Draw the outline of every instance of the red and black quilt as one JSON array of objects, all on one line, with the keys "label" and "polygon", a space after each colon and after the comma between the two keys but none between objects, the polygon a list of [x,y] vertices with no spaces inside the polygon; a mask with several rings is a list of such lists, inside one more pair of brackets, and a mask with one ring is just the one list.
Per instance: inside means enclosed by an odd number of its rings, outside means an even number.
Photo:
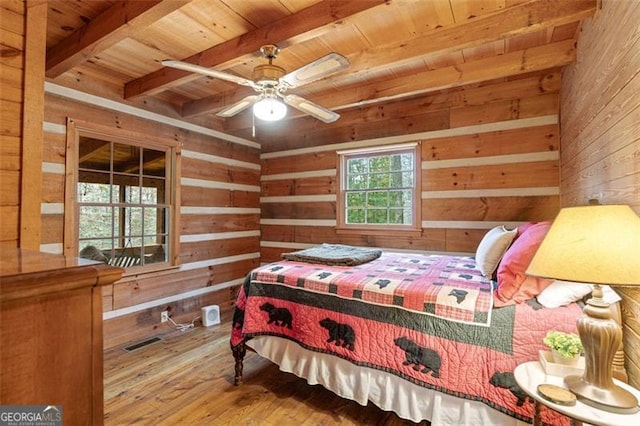
[{"label": "red and black quilt", "polygon": [[[255,336],[270,335],[291,339],[307,350],[335,355],[358,365],[389,372],[421,386],[463,398],[479,401],[518,419],[532,421],[533,403],[514,382],[513,371],[518,364],[538,359],[538,351],[544,348],[542,340],[549,329],[574,332],[581,309],[574,304],[554,309],[546,309],[536,303],[524,304],[492,309],[492,283],[480,276],[472,258],[398,253],[384,253],[379,259],[353,267],[330,266],[290,261],[280,261],[256,269],[248,275],[237,299],[231,338],[232,348]],[[566,422],[549,411],[544,411],[542,420],[555,424]]]}]

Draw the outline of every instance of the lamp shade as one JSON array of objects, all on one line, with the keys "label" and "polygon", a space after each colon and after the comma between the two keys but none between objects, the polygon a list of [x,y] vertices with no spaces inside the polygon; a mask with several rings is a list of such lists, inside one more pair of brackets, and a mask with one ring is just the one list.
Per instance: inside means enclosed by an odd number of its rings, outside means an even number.
[{"label": "lamp shade", "polygon": [[287,110],[286,105],[277,98],[268,96],[269,97],[264,97],[254,104],[253,109],[254,115],[258,118],[265,121],[278,121],[285,117]]},{"label": "lamp shade", "polygon": [[640,286],[640,217],[627,205],[590,205],[579,207],[571,207],[562,209],[554,221],[550,229],[531,262],[526,272],[531,275],[562,280],[589,283],[631,286]]}]

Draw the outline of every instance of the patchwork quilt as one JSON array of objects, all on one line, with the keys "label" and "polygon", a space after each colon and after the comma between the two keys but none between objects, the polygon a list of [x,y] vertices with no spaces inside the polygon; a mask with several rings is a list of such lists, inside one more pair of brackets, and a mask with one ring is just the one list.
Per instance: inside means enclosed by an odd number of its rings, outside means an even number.
[{"label": "patchwork quilt", "polygon": [[285,261],[277,262],[254,270],[251,275],[252,281],[264,283],[277,283],[314,292],[331,294],[347,299],[360,300],[376,304],[394,306],[418,313],[485,326],[490,325],[491,315],[493,283],[481,274],[472,258],[466,257],[411,255],[395,253],[384,253],[378,259],[353,267],[344,267]]},{"label": "patchwork quilt", "polygon": [[[464,257],[385,253],[380,258],[354,267],[337,267],[284,260],[257,268],[248,275],[237,299],[231,338],[232,348],[255,336],[270,335],[287,338],[312,351],[331,354],[356,364],[394,374],[415,384],[456,396],[482,402],[515,418],[531,422],[533,417],[533,401],[514,383],[513,370],[519,363],[538,359],[538,351],[545,348],[541,340],[549,329],[576,332],[576,321],[582,310],[575,304],[553,309],[544,308],[536,303],[492,309],[491,300],[492,283],[477,273],[473,259]],[[544,410],[543,421],[553,424],[568,424],[567,419],[549,410]]]}]

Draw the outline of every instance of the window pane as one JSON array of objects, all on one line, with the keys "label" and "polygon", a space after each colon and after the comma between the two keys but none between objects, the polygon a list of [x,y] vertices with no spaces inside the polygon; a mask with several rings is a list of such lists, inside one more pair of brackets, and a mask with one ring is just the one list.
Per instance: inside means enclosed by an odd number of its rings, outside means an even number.
[{"label": "window pane", "polygon": [[348,209],[347,212],[347,223],[353,224],[364,223],[365,223],[365,209]]},{"label": "window pane", "polygon": [[405,200],[405,193],[408,191],[390,191],[389,196],[389,206],[392,207],[400,207],[404,206]]},{"label": "window pane", "polygon": [[142,236],[142,208],[138,207],[128,207],[120,209],[124,212],[124,227],[125,235],[132,236]]},{"label": "window pane", "polygon": [[367,207],[382,207],[386,208],[388,204],[388,195],[387,191],[380,191],[372,192],[374,191],[367,193]]},{"label": "window pane", "polygon": [[140,198],[141,194],[140,187],[136,186],[127,186],[126,185],[124,195],[125,193],[124,201],[125,203],[134,204],[140,204]]},{"label": "window pane", "polygon": [[411,209],[391,209],[389,212],[390,223],[397,224],[410,224],[412,218]]},{"label": "window pane", "polygon": [[164,241],[165,236],[154,236],[152,237],[147,237],[144,239],[145,243],[145,247],[144,264],[156,263],[160,262],[164,262],[168,261],[167,251],[165,246],[162,242]]},{"label": "window pane", "polygon": [[365,193],[361,192],[357,192],[359,193],[351,193],[347,194],[347,206],[348,208],[355,207],[364,207],[366,199]]},{"label": "window pane", "polygon": [[373,224],[383,224],[388,223],[388,215],[386,209],[368,209],[367,212],[367,218],[366,222]]},{"label": "window pane", "polygon": [[[108,183],[104,184],[97,183],[79,182],[78,185],[78,192],[77,196],[79,202],[92,203],[110,203],[110,193],[111,187]],[[108,181],[108,175],[106,175]]]},{"label": "window pane", "polygon": [[397,188],[405,186],[403,183],[403,173],[401,172],[395,172],[389,174],[390,185],[388,185],[392,188]]},{"label": "window pane", "polygon": [[392,155],[390,158],[390,170],[393,171],[399,171],[403,170],[402,156],[400,155]]},{"label": "window pane", "polygon": [[144,235],[153,235],[159,233],[164,233],[167,231],[164,225],[166,221],[164,219],[167,213],[167,209],[163,208],[144,208]]},{"label": "window pane", "polygon": [[143,148],[143,174],[148,176],[152,176],[165,177],[166,155],[164,151],[159,151],[146,148]]},{"label": "window pane", "polygon": [[370,179],[368,188],[371,189],[389,188],[390,184],[389,173],[376,173],[371,175],[370,174]]},{"label": "window pane", "polygon": [[367,170],[367,160],[364,158],[358,158],[356,159],[349,159],[348,162],[348,167],[347,167],[349,174],[354,173],[365,173]]},{"label": "window pane", "polygon": [[110,171],[111,146],[111,142],[85,137],[80,137],[78,149],[79,168],[82,169],[97,171]]},{"label": "window pane", "polygon": [[406,154],[401,154],[401,158],[402,170],[413,170],[414,166],[414,158],[413,154],[409,153],[404,153]]},{"label": "window pane", "polygon": [[404,172],[402,176],[402,182],[401,186],[404,187],[412,187],[414,183],[413,172]]},{"label": "window pane", "polygon": [[366,189],[368,188],[368,175],[364,174],[354,174],[349,176],[347,189],[351,190]]},{"label": "window pane", "polygon": [[409,208],[410,209],[405,208],[404,210],[404,214],[403,216],[405,221],[404,222],[405,224],[409,224],[413,222],[413,210]]},{"label": "window pane", "polygon": [[[141,189],[141,204],[158,204],[164,202],[164,180],[155,179],[143,178],[143,186]],[[162,197],[162,201],[159,200],[159,195],[163,196]]]},{"label": "window pane", "polygon": [[118,186],[112,185],[111,188],[112,194],[112,198],[111,203],[118,203],[120,200],[120,187]]},{"label": "window pane", "polygon": [[139,147],[117,143],[113,143],[113,168],[114,172],[137,174],[140,172],[140,166],[141,148]]},{"label": "window pane", "polygon": [[112,237],[113,233],[112,226],[112,207],[86,206],[81,206],[79,209],[79,238]]},{"label": "window pane", "polygon": [[369,158],[369,172],[389,172],[389,156],[384,156],[382,157],[373,157]]},{"label": "window pane", "polygon": [[391,209],[389,212],[389,222],[393,224],[402,224],[403,222],[403,211],[398,209]]}]

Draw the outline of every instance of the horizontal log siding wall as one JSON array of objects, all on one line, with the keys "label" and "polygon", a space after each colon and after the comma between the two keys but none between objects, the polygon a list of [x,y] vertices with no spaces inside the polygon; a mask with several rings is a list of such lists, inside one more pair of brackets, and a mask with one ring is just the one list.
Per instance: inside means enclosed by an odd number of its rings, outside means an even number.
[{"label": "horizontal log siding wall", "polygon": [[[402,102],[395,102],[382,106],[342,112],[341,119],[328,127],[307,118],[290,121],[285,131],[274,127],[257,130],[263,147],[261,185],[261,261],[266,262],[280,258],[281,253],[327,242],[379,247],[400,250],[417,250],[435,252],[473,253],[486,230],[499,224],[514,226],[526,221],[550,220],[556,215],[559,207],[559,141],[558,108],[559,73],[550,73],[508,82],[500,82],[487,87],[469,87]],[[420,140],[422,179],[420,183],[423,233],[422,237],[336,234],[337,150]]]},{"label": "horizontal log siding wall", "polygon": [[[578,62],[565,70],[562,92],[562,169],[561,190],[563,206],[586,205],[590,199],[598,199],[601,204],[629,204],[640,216],[640,102],[638,96],[640,92],[640,33],[637,26],[640,21],[640,3],[609,0],[603,0],[602,6],[593,19],[586,22],[582,29],[578,45]],[[616,288],[623,298],[622,304],[624,340],[626,356],[625,363],[631,384],[640,389],[640,317],[640,291],[632,288]]]},{"label": "horizontal log siding wall", "polygon": [[21,149],[23,97],[25,32],[25,4],[21,2],[0,5],[0,12],[3,16],[0,20],[0,31],[2,31],[3,53],[0,57],[0,114],[1,118],[0,123],[0,218],[0,249],[18,247],[19,235],[21,160]]},{"label": "horizontal log siding wall", "polygon": [[246,144],[229,141],[194,130],[186,123],[181,127],[159,123],[157,117],[145,118],[145,111],[131,111],[135,114],[125,114],[99,106],[100,99],[88,97],[83,103],[58,94],[66,92],[61,87],[54,87],[47,96],[44,128],[42,213],[43,229],[41,250],[61,254],[63,247],[66,118],[70,118],[97,123],[180,141],[182,145],[180,244],[179,256],[181,264],[179,269],[126,277],[103,290],[105,347],[111,347],[171,330],[168,325],[160,323],[160,312],[168,309],[175,322],[189,322],[200,315],[200,307],[218,303],[224,311],[232,308],[240,283],[249,270],[259,265],[259,215],[260,182],[259,145],[248,141]]}]

